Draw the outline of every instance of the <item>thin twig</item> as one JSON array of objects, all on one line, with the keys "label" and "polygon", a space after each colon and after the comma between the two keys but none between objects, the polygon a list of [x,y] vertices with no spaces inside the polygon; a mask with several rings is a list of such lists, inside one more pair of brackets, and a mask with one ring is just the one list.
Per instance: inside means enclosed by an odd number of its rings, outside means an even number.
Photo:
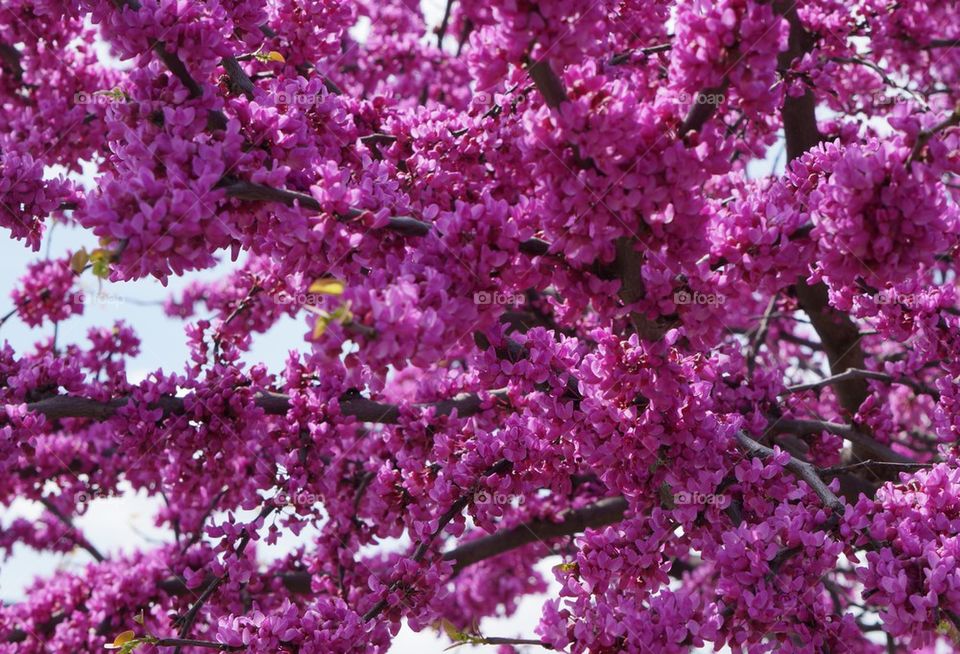
[{"label": "thin twig", "polygon": [[77,528],[70,517],[65,514],[47,498],[40,498],[40,503],[53,515],[71,530],[74,542],[89,553],[97,562],[104,562],[106,559],[100,551],[91,543],[86,538]]},{"label": "thin twig", "polygon": [[198,529],[192,534],[190,539],[185,543],[181,549],[181,554],[185,554],[190,547],[200,540],[204,532],[204,525],[228,490],[224,488],[214,497],[204,515],[200,520]]},{"label": "thin twig", "polygon": [[245,296],[221,324],[217,328],[213,341],[214,344],[213,353],[214,362],[219,361],[224,329],[230,325],[241,313],[248,309],[256,295],[260,293],[263,289],[258,283],[254,283]]},{"label": "thin twig", "polygon": [[174,647],[178,650],[182,647],[197,647],[229,652],[236,652],[241,651],[245,648],[241,646],[233,646],[221,643],[187,638],[163,638],[152,642],[151,644],[157,647]]},{"label": "thin twig", "polygon": [[[470,504],[476,494],[479,481],[463,493],[439,519],[436,529],[426,538],[417,545],[412,556],[413,562],[419,562],[423,560],[432,544],[438,536],[455,517],[461,514],[464,509]],[[504,474],[512,468],[512,463],[506,459],[502,459],[494,464],[481,475],[485,477],[495,474]],[[363,620],[368,621],[374,618],[388,606],[388,600],[385,596],[363,615]],[[390,585],[390,593],[400,586],[399,580]]]},{"label": "thin twig", "polygon": [[909,458],[900,454],[866,434],[849,425],[819,420],[785,419],[771,419],[768,431],[802,434],[817,434],[825,431],[842,437],[851,442],[870,457],[883,461],[901,463],[915,463]]},{"label": "thin twig", "polygon": [[622,65],[628,62],[632,56],[639,53],[648,56],[652,54],[661,53],[669,51],[672,47],[672,43],[665,43],[634,50],[630,50],[616,54],[608,61],[609,65],[615,66]]},{"label": "thin twig", "polygon": [[748,376],[752,377],[756,363],[756,358],[766,338],[769,328],[771,317],[775,310],[778,298],[778,293],[772,295],[755,334],[750,344],[747,357]]},{"label": "thin twig", "polygon": [[449,23],[452,10],[453,0],[447,0],[443,17],[441,23],[436,31],[437,37],[437,44],[438,48],[442,49],[443,42]]},{"label": "thin twig", "polygon": [[[229,576],[228,572],[214,578],[207,586],[183,617],[179,634],[179,639],[184,640],[188,639],[191,630],[198,616],[200,610],[218,588]],[[253,525],[247,525],[244,529],[241,537],[233,551],[238,557],[242,555],[252,537]],[[267,517],[276,507],[268,504],[261,510],[256,522]],[[187,643],[182,643],[175,646],[174,654],[181,654],[182,647]]]},{"label": "thin twig", "polygon": [[908,94],[924,108],[929,108],[928,102],[919,95],[908,88],[896,84],[889,76],[883,68],[871,61],[858,57],[834,57],[833,60],[839,63],[847,63],[861,65],[870,69],[877,73],[886,85]]},{"label": "thin twig", "polygon": [[958,106],[947,118],[931,128],[920,132],[914,145],[905,163],[906,170],[910,171],[913,162],[919,157],[920,153],[927,144],[935,135],[941,131],[960,124],[960,106]]},{"label": "thin twig", "polygon": [[918,393],[929,395],[935,398],[939,398],[939,392],[923,384],[904,377],[895,377],[885,373],[856,368],[850,368],[842,372],[812,383],[795,385],[787,387],[781,395],[794,394],[810,390],[817,390],[821,388],[856,378],[861,378],[904,385],[909,387]]},{"label": "thin twig", "polygon": [[862,467],[885,466],[900,468],[907,470],[921,469],[933,467],[936,463],[914,463],[866,460],[857,463],[832,467],[821,469],[821,473],[825,475],[833,475],[841,472],[845,472]]}]

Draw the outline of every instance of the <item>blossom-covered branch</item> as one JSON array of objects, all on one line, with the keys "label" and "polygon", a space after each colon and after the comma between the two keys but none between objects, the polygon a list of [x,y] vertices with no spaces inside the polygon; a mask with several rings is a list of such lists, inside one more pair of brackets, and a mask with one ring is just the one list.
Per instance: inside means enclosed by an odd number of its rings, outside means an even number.
[{"label": "blossom-covered branch", "polygon": [[[713,2],[562,0],[417,3],[300,0],[199,2],[15,0],[0,7],[0,227],[35,257],[10,282],[9,306],[0,308],[0,555],[12,566],[35,566],[36,583],[5,589],[12,602],[0,608],[0,654],[119,651],[386,653],[404,627],[466,645],[532,646],[586,654],[710,651],[876,652],[881,631],[891,652],[950,650],[960,608],[954,516],[960,514],[960,296],[956,284],[960,226],[956,71],[960,65],[951,3]],[[117,545],[87,513],[136,494],[158,535]],[[489,622],[545,596],[537,621],[505,634]],[[150,277],[176,290],[148,307],[128,284]]]}]

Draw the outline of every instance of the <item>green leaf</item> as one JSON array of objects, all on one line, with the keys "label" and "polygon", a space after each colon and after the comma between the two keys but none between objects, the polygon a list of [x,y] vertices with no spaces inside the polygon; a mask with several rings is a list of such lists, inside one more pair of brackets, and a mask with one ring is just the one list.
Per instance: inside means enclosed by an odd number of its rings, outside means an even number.
[{"label": "green leaf", "polygon": [[331,318],[337,321],[341,324],[346,324],[353,320],[353,315],[350,309],[349,303],[346,303],[335,309],[330,315]]},{"label": "green leaf", "polygon": [[938,624],[937,629],[939,633],[951,639],[956,643],[960,643],[960,632],[949,618],[942,618]]},{"label": "green leaf", "polygon": [[132,630],[128,630],[123,632],[122,632],[116,636],[112,644],[108,644],[104,646],[107,649],[122,649],[136,638],[136,633]]},{"label": "green leaf", "polygon": [[82,273],[90,259],[90,257],[85,248],[82,248],[71,255],[70,264],[71,270],[78,275]]},{"label": "green leaf", "polygon": [[93,93],[94,96],[100,96],[109,98],[116,101],[126,101],[129,99],[123,90],[116,86],[114,89],[108,90],[100,90]]},{"label": "green leaf", "polygon": [[105,644],[103,648],[111,650],[119,650],[119,654],[130,654],[141,645],[148,644],[152,644],[158,642],[157,637],[148,634],[137,638],[134,630],[127,630],[118,635],[115,639],[113,643]]},{"label": "green leaf", "polygon": [[262,63],[276,62],[285,63],[285,57],[280,52],[274,51],[264,52],[259,50],[251,55],[251,56]]},{"label": "green leaf", "polygon": [[321,278],[314,281],[309,287],[308,292],[313,293],[331,295],[342,295],[345,288],[344,282],[333,278]]},{"label": "green leaf", "polygon": [[331,316],[325,313],[317,313],[316,319],[312,335],[313,340],[319,339],[325,332],[331,320]]},{"label": "green leaf", "polygon": [[452,622],[446,619],[441,619],[440,626],[444,632],[451,641],[459,643],[467,642],[469,640],[469,636],[465,633],[457,628]]},{"label": "green leaf", "polygon": [[111,254],[105,248],[98,248],[89,254],[89,260],[92,265],[92,271],[95,276],[101,279],[108,279],[110,272],[110,268]]}]

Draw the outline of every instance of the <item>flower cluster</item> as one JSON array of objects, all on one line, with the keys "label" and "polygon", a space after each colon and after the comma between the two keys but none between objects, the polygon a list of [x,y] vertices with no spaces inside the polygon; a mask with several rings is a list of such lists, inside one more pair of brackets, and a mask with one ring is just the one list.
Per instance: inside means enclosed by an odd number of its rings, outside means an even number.
[{"label": "flower cluster", "polygon": [[917,647],[929,644],[943,621],[949,621],[960,609],[960,573],[957,569],[959,513],[960,507],[955,491],[959,480],[957,469],[945,463],[903,477],[899,483],[889,483],[879,490],[874,500],[863,498],[846,518],[848,529],[863,531],[861,538],[872,544],[858,573],[865,589],[864,595],[870,603],[880,607],[886,630],[893,635],[905,638]]},{"label": "flower cluster", "polygon": [[[0,473],[0,556],[19,566],[24,552],[67,559],[0,608],[0,654],[99,652],[106,645],[128,652],[386,653],[400,629],[443,632],[455,644],[540,645],[577,654],[718,651],[879,654],[886,650],[945,651],[960,622],[958,437],[960,433],[960,291],[957,284],[960,51],[951,3],[860,1],[497,0],[420,3],[391,0],[6,0],[0,8],[0,224],[14,244],[52,253],[18,271],[0,316]],[[176,281],[159,343],[121,321],[75,330],[90,285],[140,304],[127,280]],[[162,541],[116,545],[89,527],[95,503],[133,494],[147,497]],[[278,370],[254,356],[283,320],[302,332]],[[545,592],[541,616],[517,634],[497,633],[494,623]],[[59,242],[63,230],[93,250]],[[140,352],[164,358],[146,370]]]},{"label": "flower cluster", "polygon": [[73,197],[71,185],[63,180],[44,180],[42,161],[34,159],[29,153],[8,145],[0,145],[0,226],[8,229],[14,238],[24,239],[32,249],[38,250],[45,220],[59,210],[62,203]]},{"label": "flower cluster", "polygon": [[683,105],[689,107],[699,103],[722,104],[728,88],[736,93],[739,106],[749,115],[760,116],[770,112],[778,104],[779,94],[774,91],[777,81],[777,54],[787,46],[788,26],[782,16],[777,15],[769,4],[746,0],[730,0],[711,4],[707,10],[695,3],[681,5],[677,18],[676,35],[677,47],[671,49],[671,90]]},{"label": "flower cluster", "polygon": [[911,173],[906,161],[910,151],[894,143],[873,141],[865,144],[842,147],[831,145],[810,154],[791,172],[799,179],[820,173],[826,178],[810,191],[807,201],[816,224],[812,236],[817,239],[818,253],[816,274],[827,282],[841,308],[848,308],[851,295],[860,279],[870,286],[883,288],[887,283],[901,280],[930,264],[935,256],[955,244],[958,232],[957,209],[949,207],[943,192]]}]

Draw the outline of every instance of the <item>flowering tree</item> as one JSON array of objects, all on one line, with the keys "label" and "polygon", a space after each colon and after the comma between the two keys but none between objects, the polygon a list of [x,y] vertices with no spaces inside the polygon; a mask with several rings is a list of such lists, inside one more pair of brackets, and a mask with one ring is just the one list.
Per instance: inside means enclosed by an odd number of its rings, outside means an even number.
[{"label": "flowering tree", "polygon": [[[8,317],[41,329],[33,350],[0,349],[0,503],[37,502],[46,510],[39,520],[0,520],[0,549],[87,550],[87,566],[37,581],[22,602],[0,608],[0,652],[204,652],[312,653],[385,652],[401,625],[444,630],[455,643],[599,653],[691,651],[906,652],[953,646],[960,632],[960,468],[954,444],[960,432],[960,305],[956,280],[960,32],[955,1],[452,0],[430,24],[413,0],[5,0],[0,13],[0,226],[35,251],[54,220],[88,230],[100,243],[59,260],[39,256],[14,289]],[[135,382],[126,369],[140,342],[125,323],[50,339],[50,327],[84,310],[79,281],[165,280],[227,261],[222,281],[192,284],[165,305],[171,320],[183,320],[190,356]],[[155,519],[171,540],[128,555],[103,556],[75,524],[91,500],[129,489],[163,499]],[[303,320],[304,342],[278,371],[247,361],[251,340],[287,315]],[[526,634],[488,634],[482,618],[513,613],[523,596],[544,592],[550,574],[560,587]],[[90,187],[53,171],[79,172],[83,161],[97,171]],[[294,552],[270,555],[285,532],[301,538]]]}]

